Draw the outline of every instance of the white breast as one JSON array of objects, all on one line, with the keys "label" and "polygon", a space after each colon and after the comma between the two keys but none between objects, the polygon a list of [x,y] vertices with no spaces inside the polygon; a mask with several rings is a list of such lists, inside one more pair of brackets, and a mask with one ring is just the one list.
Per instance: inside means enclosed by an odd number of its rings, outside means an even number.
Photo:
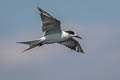
[{"label": "white breast", "polygon": [[53,43],[55,43],[61,41],[61,34],[51,34],[46,36],[45,35],[45,39],[44,43],[48,44]]},{"label": "white breast", "polygon": [[62,30],[62,35],[61,36],[62,40],[66,40],[70,38],[68,33],[67,33],[63,31]]},{"label": "white breast", "polygon": [[66,40],[69,38],[67,33],[63,31],[61,32],[63,33],[59,33],[47,35],[46,34],[44,43],[46,44],[55,43]]}]

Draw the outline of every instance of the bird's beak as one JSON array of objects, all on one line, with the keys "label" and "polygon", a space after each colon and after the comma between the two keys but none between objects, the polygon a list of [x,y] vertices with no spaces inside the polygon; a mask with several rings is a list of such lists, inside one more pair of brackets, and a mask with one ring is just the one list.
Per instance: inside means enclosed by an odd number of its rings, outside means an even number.
[{"label": "bird's beak", "polygon": [[76,35],[75,37],[81,39],[83,38]]}]

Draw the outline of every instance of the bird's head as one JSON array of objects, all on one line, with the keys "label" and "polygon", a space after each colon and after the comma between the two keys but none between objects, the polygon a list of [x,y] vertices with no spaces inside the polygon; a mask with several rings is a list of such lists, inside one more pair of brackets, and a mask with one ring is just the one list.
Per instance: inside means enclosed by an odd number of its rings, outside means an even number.
[{"label": "bird's head", "polygon": [[70,30],[66,31],[65,32],[69,34],[70,37],[75,37],[81,39],[83,39],[72,31]]}]

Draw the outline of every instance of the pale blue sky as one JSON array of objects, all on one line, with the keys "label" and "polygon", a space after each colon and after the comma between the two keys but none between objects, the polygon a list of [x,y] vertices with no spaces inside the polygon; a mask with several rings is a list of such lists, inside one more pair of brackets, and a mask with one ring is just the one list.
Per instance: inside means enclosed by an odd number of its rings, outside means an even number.
[{"label": "pale blue sky", "polygon": [[[119,77],[120,71],[120,36],[119,38],[120,30],[120,9],[119,0],[0,0],[0,45],[0,80],[56,80],[120,80],[120,75]],[[69,29],[74,30],[78,34],[83,37],[83,40],[78,40],[82,46],[85,51],[85,55],[79,55],[79,54],[64,47],[58,44],[48,45],[38,48],[36,48],[25,53],[20,53],[28,46],[15,44],[18,41],[32,40],[37,39],[42,35],[41,27],[41,23],[39,13],[37,10],[37,6],[47,11],[62,22],[62,29]]]},{"label": "pale blue sky", "polygon": [[0,33],[3,34],[8,34],[6,33],[15,34],[13,33],[20,30],[20,29],[22,30],[27,28],[31,29],[33,28],[32,26],[36,27],[35,28],[39,28],[39,26],[33,26],[35,25],[39,25],[40,23],[40,21],[37,9],[36,8],[37,6],[41,7],[41,8],[46,10],[53,14],[55,17],[65,22],[66,21],[68,21],[83,25],[89,27],[91,27],[97,24],[104,24],[109,26],[110,25],[119,25],[120,19],[120,15],[119,17],[120,12],[119,7],[120,7],[119,5],[120,1],[118,0],[81,0],[50,0],[52,1],[44,0],[7,0],[1,0],[0,3],[0,23],[1,21],[0,25],[2,28],[0,29]]}]

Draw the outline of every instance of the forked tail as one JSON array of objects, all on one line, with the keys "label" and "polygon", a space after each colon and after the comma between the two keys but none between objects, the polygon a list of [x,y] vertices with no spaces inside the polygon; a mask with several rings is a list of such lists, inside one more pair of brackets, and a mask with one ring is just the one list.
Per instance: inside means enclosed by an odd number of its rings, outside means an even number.
[{"label": "forked tail", "polygon": [[31,41],[21,42],[17,42],[15,43],[25,44],[29,45],[29,48],[26,49],[22,52],[24,52],[33,48],[37,46],[42,46],[41,40],[33,40],[35,41]]}]

